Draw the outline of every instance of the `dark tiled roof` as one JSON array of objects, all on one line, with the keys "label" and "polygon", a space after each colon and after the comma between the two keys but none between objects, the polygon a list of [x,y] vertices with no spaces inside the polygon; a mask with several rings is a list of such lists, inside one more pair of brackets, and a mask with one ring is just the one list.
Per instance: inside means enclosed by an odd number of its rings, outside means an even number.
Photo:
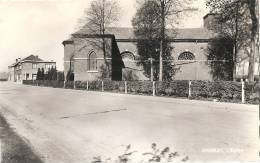
[{"label": "dark tiled roof", "polygon": [[208,30],[205,28],[184,28],[182,29],[178,29],[176,30],[177,34],[176,39],[210,39],[214,37],[214,33],[213,32]]},{"label": "dark tiled roof", "polygon": [[39,62],[44,61],[37,56],[31,55],[27,57],[21,60],[24,61],[34,61]]},{"label": "dark tiled roof", "polygon": [[[167,30],[168,34],[171,38],[178,39],[212,39],[210,38],[214,37],[214,33],[204,28],[183,28],[181,29],[177,29],[173,32],[174,31]],[[109,28],[108,28],[106,33],[109,34],[114,34],[116,39],[134,39],[135,37],[133,30],[133,28],[117,27],[111,27]],[[88,34],[90,33],[87,28],[82,28],[82,29],[75,33],[76,34]]]},{"label": "dark tiled roof", "polygon": [[22,59],[22,60],[19,61],[19,60],[16,62],[9,66],[7,67],[13,67],[22,62],[41,62],[52,63],[56,63],[53,61],[45,61],[41,59],[37,56],[33,55],[31,55],[27,57]]}]

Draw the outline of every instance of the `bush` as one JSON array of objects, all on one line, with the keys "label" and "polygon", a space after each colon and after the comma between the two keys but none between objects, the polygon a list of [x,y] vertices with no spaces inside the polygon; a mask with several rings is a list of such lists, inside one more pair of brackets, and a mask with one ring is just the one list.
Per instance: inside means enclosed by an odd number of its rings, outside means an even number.
[{"label": "bush", "polygon": [[223,101],[236,102],[241,101],[241,92],[242,87],[241,83],[237,82],[219,81],[214,82],[204,81],[192,81],[191,88],[191,93],[192,91],[191,98],[194,99],[205,99],[203,98],[212,99],[217,99],[221,101]]},{"label": "bush", "polygon": [[26,85],[33,85],[33,80],[23,80],[23,84]]},{"label": "bush", "polygon": [[102,81],[89,81],[89,90],[96,91],[101,91],[102,89]]},{"label": "bush", "polygon": [[65,84],[65,88],[68,89],[73,89],[74,87],[74,81],[66,81]]},{"label": "bush", "polygon": [[188,97],[189,85],[189,81],[172,81],[170,82],[156,82],[156,93],[161,96],[166,96],[183,97]]},{"label": "bush", "polygon": [[[158,148],[157,144],[153,143],[151,146],[151,149],[146,152],[133,150],[132,149],[131,145],[127,145],[126,148],[122,154],[113,159],[113,158],[102,159],[102,157],[101,156],[93,157],[93,161],[90,163],[123,163],[134,162],[132,161],[139,163],[143,162],[147,163],[152,162],[150,163],[159,162],[167,163],[176,162],[185,162],[189,161],[190,158],[188,156],[184,157],[179,154],[179,153],[175,151],[171,151],[169,147],[162,148]],[[133,159],[132,159],[136,153],[137,154],[142,157],[134,161]]]},{"label": "bush", "polygon": [[124,82],[122,81],[104,81],[104,91],[117,92],[124,92],[125,86]]},{"label": "bush", "polygon": [[75,84],[76,89],[86,90],[87,88],[87,84],[88,86],[87,81],[76,81]]},{"label": "bush", "polygon": [[50,87],[59,88],[63,88],[64,82],[62,81],[53,80],[49,81],[45,80],[46,81],[40,80],[25,80],[24,79],[23,84],[28,85],[41,86]]},{"label": "bush", "polygon": [[148,81],[129,81],[131,82],[127,82],[127,90],[129,93],[140,94],[145,94],[150,95],[152,94],[153,86],[152,82]]},{"label": "bush", "polygon": [[245,94],[246,102],[253,104],[259,104],[260,100],[259,97],[260,87],[259,83],[255,82],[250,83],[246,82],[245,85]]}]

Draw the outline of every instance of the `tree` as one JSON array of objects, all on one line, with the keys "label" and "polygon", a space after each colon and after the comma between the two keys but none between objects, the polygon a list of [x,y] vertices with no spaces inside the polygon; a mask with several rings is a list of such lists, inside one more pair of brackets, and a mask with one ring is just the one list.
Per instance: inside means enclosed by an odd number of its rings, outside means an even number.
[{"label": "tree", "polygon": [[36,80],[42,80],[42,73],[40,68],[38,68]]},{"label": "tree", "polygon": [[[169,48],[168,50],[169,43],[167,41],[167,34],[166,29],[169,28],[173,28],[173,26],[176,22],[179,15],[184,12],[187,11],[193,11],[198,10],[193,8],[188,8],[186,5],[190,3],[193,0],[144,0],[138,2],[143,6],[150,3],[151,4],[153,3],[157,5],[151,7],[157,10],[152,10],[152,15],[155,17],[150,17],[150,21],[154,21],[158,23],[159,27],[159,29],[157,29],[158,33],[159,47],[159,80],[162,81],[165,75],[163,75],[164,72],[168,72],[164,69],[164,66],[167,70],[168,65],[164,65],[168,63],[167,60],[168,60],[167,56],[169,56],[165,53],[169,52]],[[138,15],[137,13],[136,16]]]},{"label": "tree", "polygon": [[84,28],[88,29],[90,34],[98,34],[103,35],[101,42],[96,40],[94,41],[87,40],[94,46],[103,50],[104,57],[106,65],[110,73],[110,68],[109,63],[106,58],[107,58],[107,54],[106,49],[109,48],[109,44],[106,41],[104,36],[106,33],[107,27],[108,27],[119,20],[119,8],[118,1],[116,0],[93,0],[91,3],[90,7],[86,10],[85,11],[85,16],[81,20],[84,24]]},{"label": "tree", "polygon": [[51,73],[52,73],[50,68],[49,67],[45,75],[45,80],[51,80]]},{"label": "tree", "polygon": [[57,70],[55,66],[53,69],[52,81],[53,80],[57,80]]},{"label": "tree", "polygon": [[119,20],[119,8],[118,1],[114,0],[93,0],[91,3],[90,7],[86,10],[85,11],[85,16],[82,20],[84,24],[92,33],[99,34],[105,34],[107,27]]},{"label": "tree", "polygon": [[[158,17],[158,13],[153,11],[158,11],[160,7],[159,4],[155,1],[146,1],[137,11],[136,15],[134,16],[132,20],[132,24],[134,29],[134,33],[137,39],[137,46],[139,57],[139,62],[136,64],[142,65],[144,69],[144,75],[147,77],[151,78],[151,66],[153,66],[154,71],[153,75],[155,80],[159,80],[159,52],[160,44],[159,39],[160,35],[158,31],[160,31],[160,20]],[[151,58],[156,61],[151,65],[148,59]]]},{"label": "tree", "polygon": [[41,70],[41,80],[45,80],[45,72],[43,67]]},{"label": "tree", "polygon": [[123,80],[126,81],[137,81],[138,79],[138,77],[134,71],[130,69],[125,69],[123,75]]},{"label": "tree", "polygon": [[67,73],[66,77],[66,81],[74,81],[74,73],[73,72],[69,70]]},{"label": "tree", "polygon": [[229,81],[233,79],[233,67],[234,69],[233,50],[234,46],[233,39],[227,36],[223,37],[224,36],[221,36],[214,38],[212,42],[210,42],[208,48],[209,54],[208,56],[209,64],[211,67],[211,71],[214,80],[225,80]]},{"label": "tree", "polygon": [[57,80],[60,81],[64,81],[64,72],[59,71],[58,73],[57,71]]},{"label": "tree", "polygon": [[259,25],[256,11],[256,7],[259,7],[255,5],[258,3],[256,1],[258,0],[246,0],[248,1],[244,2],[248,7],[250,12],[251,24],[252,22],[251,29],[251,52],[249,58],[249,71],[248,69],[249,74],[248,75],[249,81],[254,81],[254,73],[255,65],[256,47],[257,33],[259,26],[258,27],[258,23]]},{"label": "tree", "polygon": [[[169,80],[173,78],[174,72],[174,68],[171,61],[173,60],[171,53],[173,48],[167,40],[169,38],[168,34],[174,33],[173,26],[176,21],[179,14],[180,13],[187,10],[195,10],[193,9],[184,9],[186,4],[189,0],[184,1],[174,0],[146,0],[142,1],[139,1],[140,6],[137,12],[132,21],[132,24],[134,29],[134,33],[137,38],[137,43],[138,51],[140,58],[140,63],[144,68],[146,76],[150,77],[151,65],[148,59],[150,58],[154,59],[153,67],[154,71],[154,78],[161,81],[164,80]],[[166,28],[170,28],[172,30],[166,30]]]},{"label": "tree", "polygon": [[[222,1],[216,0],[207,0],[207,5],[210,9],[211,12],[218,14],[218,23],[230,28],[224,28],[226,31],[226,33],[231,33],[235,39],[234,53],[233,54],[236,67],[237,53],[239,49],[239,43],[243,47],[246,52],[246,48],[250,47],[250,51],[248,54],[249,60],[248,77],[249,81],[254,81],[254,65],[255,61],[256,43],[256,36],[258,28],[258,20],[256,14],[256,0],[220,0]],[[251,31],[246,37],[238,37],[244,35],[245,31]],[[236,31],[233,34],[232,31]],[[234,72],[236,68],[234,67]],[[247,39],[250,38],[250,40]],[[249,40],[249,45],[248,43]]]}]

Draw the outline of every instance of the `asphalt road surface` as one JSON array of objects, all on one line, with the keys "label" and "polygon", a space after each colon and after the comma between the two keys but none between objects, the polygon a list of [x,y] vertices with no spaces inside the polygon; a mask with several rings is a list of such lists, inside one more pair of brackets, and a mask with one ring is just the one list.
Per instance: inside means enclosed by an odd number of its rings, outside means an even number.
[{"label": "asphalt road surface", "polygon": [[185,156],[189,156],[189,161],[202,161],[206,162],[213,161],[252,161],[254,162],[259,161],[258,156],[259,150],[258,127],[259,123],[258,112],[258,106],[254,105],[248,105],[195,101],[167,98],[154,97],[130,95],[72,90],[27,86],[9,83],[0,83],[0,114],[2,114],[15,131],[35,152],[44,162],[53,163],[91,162],[93,157],[97,156],[114,159],[124,152],[126,145],[131,144],[132,150],[138,151],[130,157],[134,160],[142,158],[142,153],[151,152],[151,144],[156,143],[160,148],[169,147],[172,152],[176,151],[181,155],[177,159]]}]

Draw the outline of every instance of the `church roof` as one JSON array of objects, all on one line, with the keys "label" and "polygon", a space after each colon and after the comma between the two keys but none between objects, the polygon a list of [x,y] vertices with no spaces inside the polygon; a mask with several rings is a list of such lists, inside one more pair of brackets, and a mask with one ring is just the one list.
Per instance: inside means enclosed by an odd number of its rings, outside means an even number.
[{"label": "church roof", "polygon": [[[208,30],[205,28],[179,28],[181,29],[177,29],[174,31],[167,30],[168,36],[169,36],[174,39],[210,39],[214,37],[214,33],[213,32]],[[121,27],[109,27],[106,32],[108,34],[114,34],[116,39],[135,39],[133,28]],[[74,34],[88,34],[90,33],[87,28],[83,28]]]}]

